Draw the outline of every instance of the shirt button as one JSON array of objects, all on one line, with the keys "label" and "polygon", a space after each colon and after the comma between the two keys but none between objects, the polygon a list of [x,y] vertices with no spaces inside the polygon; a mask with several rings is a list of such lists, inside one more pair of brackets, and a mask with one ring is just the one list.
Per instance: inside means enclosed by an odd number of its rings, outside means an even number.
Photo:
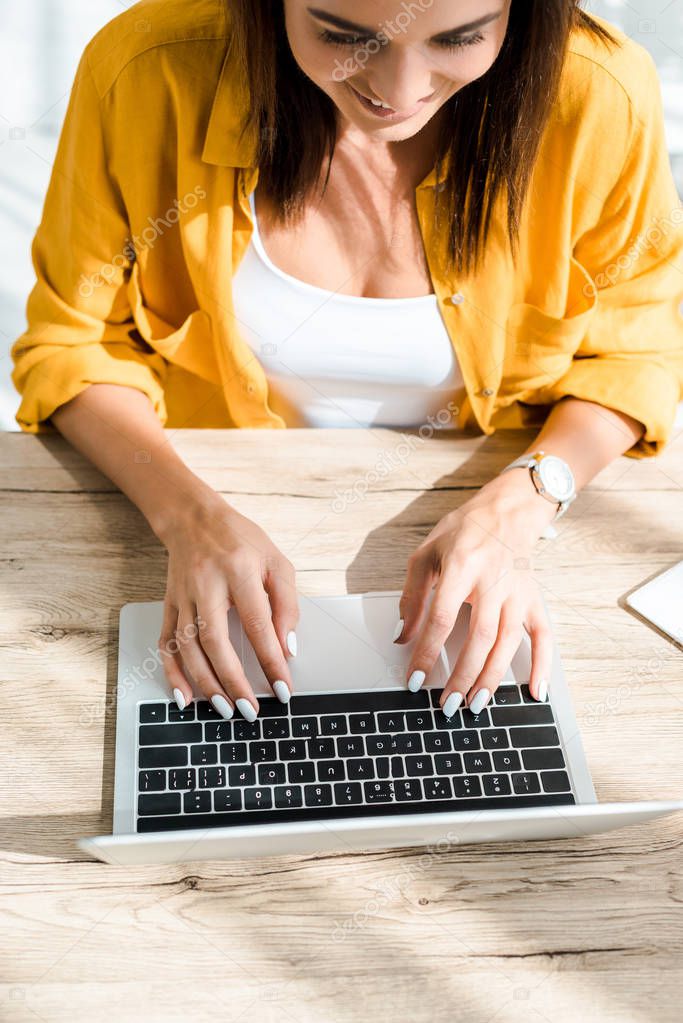
[{"label": "shirt button", "polygon": [[464,296],[459,291],[450,297],[450,302],[455,305],[461,304],[464,300]]},{"label": "shirt button", "polygon": [[489,397],[493,395],[494,391],[490,388],[484,388],[481,392],[481,396]]}]

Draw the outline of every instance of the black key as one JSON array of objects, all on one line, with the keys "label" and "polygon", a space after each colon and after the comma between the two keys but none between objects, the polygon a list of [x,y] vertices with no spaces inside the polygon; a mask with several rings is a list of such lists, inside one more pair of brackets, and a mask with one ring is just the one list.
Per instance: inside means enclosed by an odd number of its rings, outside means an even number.
[{"label": "black key", "polygon": [[139,795],[138,800],[138,814],[142,816],[145,815],[155,815],[180,813],[181,808],[180,793],[151,793]]},{"label": "black key", "polygon": [[169,704],[168,711],[168,718],[169,722],[176,722],[195,721],[195,707],[194,703],[191,703],[181,711],[179,707],[175,704]]},{"label": "black key", "polygon": [[198,784],[200,789],[205,788],[216,788],[225,786],[226,782],[225,772],[225,768],[221,766],[213,766],[209,767],[200,767],[198,771]]},{"label": "black key", "polygon": [[278,742],[278,757],[281,761],[302,760],[307,759],[306,741],[299,739],[289,739]]},{"label": "black key", "polygon": [[440,707],[434,711],[434,726],[446,731],[462,728],[462,719],[460,711],[457,710],[449,717],[444,714]]},{"label": "black key", "polygon": [[480,734],[483,748],[488,750],[503,749],[507,748],[508,744],[507,734],[504,729],[484,729]]},{"label": "black key", "polygon": [[461,755],[457,754],[443,754],[434,756],[436,771],[439,775],[450,775],[462,773],[462,760]]},{"label": "black key", "polygon": [[398,754],[415,754],[423,752],[423,737],[419,732],[412,735],[404,734],[398,734],[393,737],[392,746],[392,752]]},{"label": "black key", "polygon": [[466,728],[481,728],[488,727],[491,725],[488,708],[484,708],[480,713],[475,715],[469,709],[465,708],[461,711],[462,715],[463,725]]},{"label": "black key", "polygon": [[261,762],[274,761],[277,757],[277,750],[275,741],[253,742],[249,743],[249,760],[256,763]]},{"label": "black key", "polygon": [[304,794],[306,806],[325,806],[332,805],[332,789],[330,784],[321,784],[317,785],[304,785]]},{"label": "black key", "polygon": [[520,794],[525,794],[539,792],[541,791],[540,785],[538,777],[535,773],[515,773],[511,776],[515,793]]},{"label": "black key", "polygon": [[260,721],[249,722],[244,719],[237,719],[232,722],[233,736],[236,741],[247,741],[261,738]]},{"label": "black key", "polygon": [[450,733],[446,731],[437,732],[433,731],[425,733],[422,737],[424,742],[425,751],[430,752],[443,753],[451,750],[452,748]]},{"label": "black key", "polygon": [[364,783],[364,789],[365,799],[367,803],[390,802],[394,801],[394,783],[390,781],[370,781]]},{"label": "black key", "polygon": [[528,750],[522,750],[522,756],[525,769],[530,770],[548,770],[561,769],[565,767],[565,763],[563,753],[559,747],[557,748],[548,747]]},{"label": "black key", "polygon": [[317,768],[319,781],[331,782],[342,781],[346,779],[345,763],[340,760],[327,760],[325,761],[318,761]]},{"label": "black key", "polygon": [[492,766],[489,752],[464,753],[464,765],[466,773],[482,773],[492,771]]},{"label": "black key", "polygon": [[541,779],[544,791],[549,792],[562,792],[571,790],[571,787],[567,772],[558,770],[556,771],[541,771]]},{"label": "black key", "polygon": [[375,716],[371,713],[365,714],[351,714],[349,720],[349,729],[352,734],[365,734],[375,732],[376,728]]},{"label": "black key", "polygon": [[455,730],[451,732],[451,737],[454,749],[458,751],[476,750],[480,748],[480,741],[479,732],[472,730]]},{"label": "black key", "polygon": [[500,771],[517,771],[521,769],[519,754],[516,750],[509,750],[497,751],[493,752],[493,759],[495,770]]},{"label": "black key", "polygon": [[397,780],[394,784],[395,799],[398,801],[420,801],[422,798],[422,789],[420,779],[411,779]]},{"label": "black key", "polygon": [[501,685],[496,691],[493,698],[496,706],[507,706],[521,703],[521,695],[519,690],[516,685]]},{"label": "black key", "polygon": [[202,724],[196,723],[161,724],[157,725],[153,724],[141,725],[139,729],[139,746],[166,745],[176,743],[185,743],[202,742]]},{"label": "black key", "polygon": [[390,766],[390,778],[402,778],[405,773],[404,763],[401,757],[397,756],[391,757]]},{"label": "black key", "polygon": [[443,688],[431,688],[427,690],[430,696],[430,703],[433,709],[440,709],[440,699],[443,692]]},{"label": "black key", "polygon": [[343,736],[338,738],[337,743],[337,749],[339,757],[356,757],[365,755],[365,746],[363,737],[360,734],[355,736]]},{"label": "black key", "polygon": [[453,777],[452,782],[456,798],[460,798],[481,795],[481,785],[479,777],[475,776],[471,776]]},{"label": "black key", "polygon": [[166,770],[152,770],[150,771],[140,771],[138,781],[138,791],[143,792],[162,791],[166,789]]},{"label": "black key", "polygon": [[524,683],[520,687],[523,702],[527,703],[536,704],[537,702],[531,694],[530,689],[528,684]]},{"label": "black key", "polygon": [[494,707],[491,711],[491,715],[494,725],[502,727],[521,725],[541,725],[553,723],[553,713],[551,705],[540,703],[522,704],[517,706],[503,707]]},{"label": "black key", "polygon": [[344,715],[321,716],[320,723],[319,734],[325,736],[345,735],[347,732],[347,721]]},{"label": "black key", "polygon": [[406,772],[408,776],[414,777],[425,776],[434,774],[434,768],[431,756],[427,755],[406,756]]},{"label": "black key", "polygon": [[316,738],[308,740],[308,753],[310,758],[315,759],[327,759],[334,758],[335,754],[334,738],[324,737],[326,738]]},{"label": "black key", "polygon": [[140,723],[165,723],[166,719],[166,703],[147,703],[139,705],[139,719]]},{"label": "black key", "polygon": [[276,739],[284,739],[289,737],[290,733],[290,726],[288,718],[271,718],[263,721],[262,726],[263,738],[267,740]]},{"label": "black key", "polygon": [[387,779],[391,777],[390,761],[390,757],[376,757],[373,762],[374,762],[375,777],[379,779]]},{"label": "black key", "polygon": [[228,767],[228,779],[230,787],[237,787],[252,786],[256,784],[256,769],[254,765],[245,765],[241,766],[232,766]]},{"label": "black key", "polygon": [[385,734],[379,734],[377,735],[368,735],[365,739],[366,748],[368,756],[378,756],[387,755],[395,751],[392,742],[392,736]]},{"label": "black key", "polygon": [[557,730],[554,726],[535,726],[531,727],[519,727],[510,729],[510,737],[511,745],[518,748],[526,748],[555,746],[559,746],[559,738]]},{"label": "black key", "polygon": [[216,720],[220,719],[220,716],[209,701],[205,700],[198,700],[196,704],[197,710],[197,718],[200,720]]},{"label": "black key", "polygon": [[405,714],[405,729],[409,732],[418,732],[428,730],[432,730],[434,727],[433,715],[428,708],[421,712],[413,712]]},{"label": "black key", "polygon": [[220,761],[225,764],[236,763],[245,763],[249,762],[248,750],[246,742],[230,742],[221,744],[220,749]]},{"label": "black key", "polygon": [[283,785],[275,787],[275,806],[279,808],[299,807],[303,806],[302,790],[300,786],[292,786]]},{"label": "black key", "polygon": [[216,764],[218,759],[218,746],[213,745],[196,745],[191,747],[190,754],[190,762],[194,765],[205,765]]},{"label": "black key", "polygon": [[286,782],[286,765],[279,763],[258,763],[258,783],[261,785],[284,785]]},{"label": "black key", "polygon": [[416,693],[411,693],[406,689],[393,689],[391,690],[376,690],[341,693],[331,693],[315,695],[294,695],[290,702],[293,715],[304,714],[328,714],[357,713],[361,714],[378,711],[404,710],[414,710],[430,706],[427,692],[421,690]]},{"label": "black key", "polygon": [[363,802],[362,789],[359,783],[355,782],[353,783],[338,783],[333,786],[334,794],[334,800],[337,805],[354,804],[358,804]]},{"label": "black key", "polygon": [[511,793],[511,788],[509,778],[505,775],[486,775],[482,778],[485,795],[505,795]]},{"label": "black key", "polygon": [[220,789],[214,792],[214,810],[218,812],[242,809],[242,792],[238,789],[229,788],[225,789]]},{"label": "black key", "polygon": [[266,697],[258,696],[259,709],[258,714],[260,719],[271,717],[281,717],[287,713],[286,706],[280,700],[275,697]]},{"label": "black key", "polygon": [[375,764],[373,760],[369,758],[358,758],[347,761],[347,771],[349,780],[362,779],[371,779],[375,777]]},{"label": "black key", "polygon": [[170,746],[166,747],[160,746],[140,749],[139,754],[139,768],[146,768],[183,766],[188,764],[188,754],[186,746]]},{"label": "black key", "polygon": [[309,761],[304,762],[294,762],[287,765],[288,779],[289,783],[302,783],[315,781],[315,764]]},{"label": "black key", "polygon": [[196,786],[196,773],[194,768],[185,768],[183,769],[173,769],[169,770],[168,781],[168,786],[170,790],[185,789],[194,789]]},{"label": "black key", "polygon": [[294,719],[292,723],[292,734],[294,737],[305,738],[312,737],[318,734],[318,726],[316,717],[303,717]]},{"label": "black key", "polygon": [[389,733],[400,732],[404,730],[404,714],[397,712],[385,712],[377,714],[378,730],[381,732],[385,732]]},{"label": "black key", "polygon": [[452,798],[452,790],[450,780],[446,777],[432,777],[423,779],[425,799],[447,799]]},{"label": "black key", "polygon": [[185,813],[203,813],[210,812],[211,808],[211,791],[204,791],[197,790],[189,792],[185,792],[183,796],[183,808]]},{"label": "black key", "polygon": [[245,810],[265,809],[272,807],[272,794],[270,788],[267,787],[248,788],[244,789],[244,802]]},{"label": "black key", "polygon": [[233,723],[223,719],[216,721],[208,721],[204,724],[205,736],[205,741],[210,742],[224,742],[232,740],[234,736]]}]

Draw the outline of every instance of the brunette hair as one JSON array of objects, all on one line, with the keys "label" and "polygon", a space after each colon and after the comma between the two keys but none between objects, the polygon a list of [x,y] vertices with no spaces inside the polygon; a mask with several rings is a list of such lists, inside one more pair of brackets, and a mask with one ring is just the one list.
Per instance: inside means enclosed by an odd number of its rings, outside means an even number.
[{"label": "brunette hair", "polygon": [[[445,103],[436,156],[437,173],[446,165],[445,186],[436,195],[435,215],[448,223],[447,258],[459,275],[475,269],[487,240],[493,206],[503,188],[507,189],[507,226],[513,254],[517,245],[521,214],[544,127],[556,98],[570,34],[577,27],[604,41],[619,45],[614,37],[579,7],[581,0],[512,0],[505,41],[492,67],[481,77],[460,90]],[[336,106],[330,98],[303,73],[292,54],[287,37],[282,0],[229,0],[228,7],[232,25],[231,45],[247,87],[250,108],[242,131],[254,134],[260,183],[284,220],[297,216],[319,181],[326,159],[328,172],[334,150],[337,126]]]}]

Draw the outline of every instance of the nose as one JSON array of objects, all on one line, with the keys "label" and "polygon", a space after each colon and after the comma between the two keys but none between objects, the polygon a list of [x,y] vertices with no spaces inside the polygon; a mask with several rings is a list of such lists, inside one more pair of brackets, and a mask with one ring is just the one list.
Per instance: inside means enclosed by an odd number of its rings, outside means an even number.
[{"label": "nose", "polygon": [[386,52],[381,61],[377,59],[368,83],[376,96],[395,110],[399,111],[411,109],[421,100],[429,96],[434,92],[433,75],[433,66],[415,46],[404,45],[394,47],[395,53]]}]

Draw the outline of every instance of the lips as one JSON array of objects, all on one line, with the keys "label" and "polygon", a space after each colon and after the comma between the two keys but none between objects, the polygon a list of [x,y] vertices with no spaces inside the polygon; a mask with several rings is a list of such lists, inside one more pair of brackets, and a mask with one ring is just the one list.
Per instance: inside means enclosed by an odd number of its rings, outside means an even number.
[{"label": "lips", "polygon": [[375,116],[382,119],[395,122],[407,119],[417,113],[422,105],[422,103],[408,111],[397,111],[390,108],[375,105],[372,101],[346,82],[346,84],[361,107]]}]

